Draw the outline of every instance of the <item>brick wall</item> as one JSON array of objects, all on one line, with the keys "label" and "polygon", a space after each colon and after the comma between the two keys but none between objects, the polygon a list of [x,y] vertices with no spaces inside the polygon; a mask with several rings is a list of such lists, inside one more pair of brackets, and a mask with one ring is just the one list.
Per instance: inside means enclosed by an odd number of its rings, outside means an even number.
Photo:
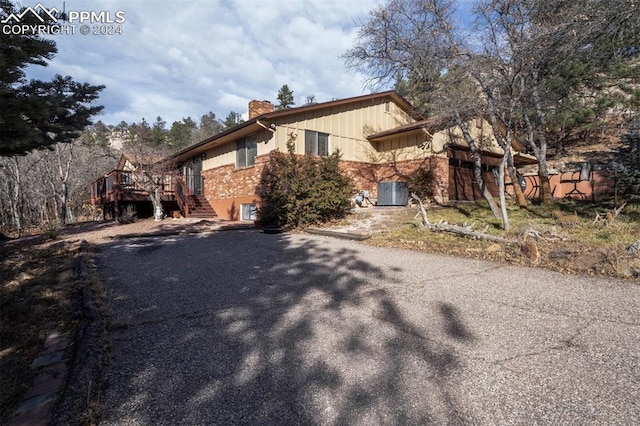
[{"label": "brick wall", "polygon": [[269,159],[269,155],[263,155],[256,158],[255,166],[241,169],[236,169],[235,164],[231,164],[203,171],[202,175],[204,179],[204,194],[220,218],[234,220],[239,220],[240,203],[257,203],[256,192],[260,184],[262,172]]},{"label": "brick wall", "polygon": [[245,196],[249,196],[255,194],[257,188],[260,183],[262,171],[265,165],[268,161],[268,155],[264,155],[256,158],[256,162],[255,166],[240,169],[236,169],[235,165],[231,164],[203,171],[201,172],[204,179],[204,195],[208,198],[233,198]]},{"label": "brick wall", "polygon": [[445,157],[434,157],[415,160],[399,161],[391,163],[381,164],[376,164],[356,162],[342,162],[341,165],[345,173],[353,178],[355,190],[360,191],[365,190],[369,191],[371,198],[377,198],[377,186],[379,182],[392,181],[402,181],[409,182],[414,174],[420,167],[433,170],[436,178],[433,184],[433,190],[434,196],[439,198],[440,202],[448,200],[448,190],[449,174],[448,159]]},{"label": "brick wall", "polygon": [[[203,171],[204,183],[204,194],[220,218],[226,219],[239,220],[240,204],[245,203],[260,203],[256,193],[259,187],[263,171],[269,160],[269,155],[263,155],[256,158],[256,163],[254,167],[238,169],[232,164]],[[433,170],[436,177],[433,188],[434,194],[441,201],[448,200],[449,165],[447,157],[435,157],[416,160],[401,161],[385,164],[341,161],[341,169],[354,180],[354,189],[358,191],[367,190],[373,200],[377,198],[377,186],[379,182],[392,181],[409,181],[418,168],[422,167]]]}]

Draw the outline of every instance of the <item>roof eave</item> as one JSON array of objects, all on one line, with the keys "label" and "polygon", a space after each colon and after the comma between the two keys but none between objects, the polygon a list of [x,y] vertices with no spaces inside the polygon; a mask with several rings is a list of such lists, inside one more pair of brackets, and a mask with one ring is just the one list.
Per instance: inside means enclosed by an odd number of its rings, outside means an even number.
[{"label": "roof eave", "polygon": [[371,142],[383,142],[394,139],[400,137],[406,137],[418,134],[424,133],[426,129],[422,126],[419,127],[395,132],[381,132],[367,137],[367,140]]},{"label": "roof eave", "polygon": [[273,111],[253,118],[247,121],[195,144],[190,146],[167,158],[168,162],[179,163],[187,159],[202,153],[218,145],[229,141],[228,135],[236,133],[238,137],[244,135],[241,131],[249,126],[256,125],[256,131],[263,127],[256,123],[261,120],[269,120],[312,111],[346,105],[373,99],[378,99],[388,97],[392,99],[401,109],[410,114],[415,114],[413,106],[399,94],[394,90],[376,93],[304,106]]},{"label": "roof eave", "polygon": [[[260,119],[264,119],[267,114],[263,114],[224,131],[195,144],[183,149],[167,158],[167,161],[175,163],[179,163],[196,155],[201,154],[221,144],[229,141],[228,136],[235,133],[239,136],[244,134],[243,130],[244,130],[253,125],[258,128],[262,128],[257,123]],[[255,129],[251,128],[247,133],[251,133]]]}]

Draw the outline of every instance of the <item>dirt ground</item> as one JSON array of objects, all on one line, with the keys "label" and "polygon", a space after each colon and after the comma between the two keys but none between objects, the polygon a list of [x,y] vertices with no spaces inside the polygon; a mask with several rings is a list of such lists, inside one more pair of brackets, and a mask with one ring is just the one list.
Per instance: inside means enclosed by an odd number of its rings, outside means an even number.
[{"label": "dirt ground", "polygon": [[32,244],[39,244],[48,240],[67,241],[84,240],[91,244],[100,244],[120,238],[160,235],[187,234],[218,231],[227,229],[253,227],[253,223],[217,220],[207,220],[195,218],[182,218],[178,219],[167,219],[158,222],[151,219],[141,219],[132,223],[124,224],[113,222],[85,222],[69,225],[56,231],[25,237],[7,242],[8,249],[13,245]]},{"label": "dirt ground", "polygon": [[[629,254],[624,249],[612,250],[610,246],[595,244],[585,244],[570,238],[563,238],[561,230],[558,235],[543,234],[536,237],[517,238],[508,243],[475,240],[450,234],[432,232],[425,230],[418,232],[415,225],[420,221],[416,218],[417,209],[409,207],[370,207],[355,209],[347,218],[321,227],[334,232],[372,237],[366,240],[367,244],[485,259],[522,265],[542,267],[563,272],[592,275],[602,275],[618,278],[636,280],[640,279],[640,254]],[[120,224],[113,222],[88,222],[71,225],[57,231],[54,241],[71,241],[84,240],[91,244],[102,244],[117,238],[198,233],[241,228],[254,228],[253,222],[241,222],[182,218],[178,219],[167,219],[157,222],[152,219],[144,219],[128,224]],[[52,238],[50,233],[18,239],[7,243],[7,249],[13,245],[44,242]]]}]

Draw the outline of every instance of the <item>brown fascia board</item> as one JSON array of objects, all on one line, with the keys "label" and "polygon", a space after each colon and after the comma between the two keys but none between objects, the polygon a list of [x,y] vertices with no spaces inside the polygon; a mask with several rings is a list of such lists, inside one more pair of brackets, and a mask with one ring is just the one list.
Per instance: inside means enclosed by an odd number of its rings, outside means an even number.
[{"label": "brown fascia board", "polygon": [[346,105],[373,99],[378,99],[388,97],[396,103],[402,109],[409,114],[415,117],[424,118],[416,113],[414,107],[405,99],[394,90],[376,93],[326,102],[279,110],[264,114],[256,118],[269,119],[276,118],[304,112]]},{"label": "brown fascia board", "polygon": [[[525,154],[518,152],[513,153],[514,165],[517,167],[521,167],[526,165],[530,165],[537,164],[537,160],[533,157],[527,154]],[[502,158],[502,154],[495,152],[480,149],[480,154],[488,157],[497,158],[497,159]],[[458,151],[470,152],[470,148],[465,145],[457,145],[449,144],[446,146],[450,149]]]},{"label": "brown fascia board", "polygon": [[424,129],[424,120],[419,122],[409,123],[409,124],[400,126],[392,129],[376,133],[367,137],[370,142],[379,142],[396,137],[402,135],[409,135],[413,134],[418,133]]},{"label": "brown fascia board", "polygon": [[122,153],[118,162],[115,170],[122,170],[127,161],[133,162],[127,153]]},{"label": "brown fascia board", "polygon": [[406,134],[404,135],[414,134],[424,130],[432,134],[450,127],[454,125],[454,124],[450,115],[442,115],[414,122],[381,132],[372,135],[366,138],[373,142],[382,141],[396,136]]},{"label": "brown fascia board", "polygon": [[186,148],[167,158],[167,161],[178,163],[194,156],[202,153],[216,146],[218,141],[233,133],[239,132],[247,127],[257,123],[261,120],[269,120],[306,112],[346,105],[373,99],[378,99],[388,97],[396,103],[402,110],[420,119],[424,118],[416,113],[413,106],[397,92],[392,90],[384,92],[376,93],[320,103],[293,108],[278,110],[263,114],[204,140]]},{"label": "brown fascia board", "polygon": [[[377,142],[387,140],[400,135],[409,135],[417,133],[420,131],[425,130],[431,134],[444,130],[455,125],[452,116],[448,114],[441,115],[401,126],[385,131],[377,133],[366,138],[370,141]],[[520,152],[524,150],[524,146],[517,135],[513,134],[512,146],[516,151]],[[473,114],[469,111],[461,113],[463,119],[467,121],[480,115]],[[506,125],[502,120],[498,120],[498,125],[504,136],[506,133]],[[484,119],[490,122],[488,116],[483,116]]]}]

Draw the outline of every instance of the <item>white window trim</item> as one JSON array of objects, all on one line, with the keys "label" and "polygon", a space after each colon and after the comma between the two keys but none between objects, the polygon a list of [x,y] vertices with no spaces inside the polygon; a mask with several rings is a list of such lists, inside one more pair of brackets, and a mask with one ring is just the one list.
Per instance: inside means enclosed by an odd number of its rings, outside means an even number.
[{"label": "white window trim", "polygon": [[[254,203],[241,203],[240,206],[240,220],[243,221],[252,221],[257,220],[256,204]],[[250,213],[249,218],[245,218],[244,216],[245,208],[247,208],[248,207],[252,213]]]}]

